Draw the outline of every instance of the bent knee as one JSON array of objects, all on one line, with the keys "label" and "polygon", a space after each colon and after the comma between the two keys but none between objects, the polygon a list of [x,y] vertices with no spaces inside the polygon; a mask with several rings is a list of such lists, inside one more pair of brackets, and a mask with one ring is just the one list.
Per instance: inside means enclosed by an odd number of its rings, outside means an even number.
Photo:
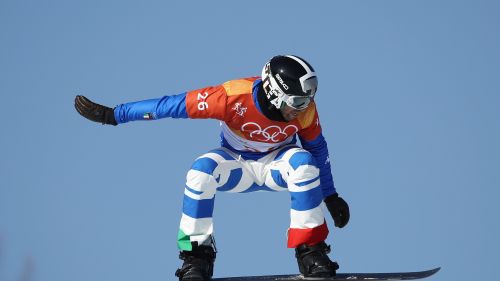
[{"label": "bent knee", "polygon": [[312,154],[304,150],[299,150],[292,155],[289,160],[290,169],[288,173],[288,185],[292,184],[299,190],[304,188],[307,189],[311,188],[311,185],[315,186],[319,185],[319,169],[314,158]]},{"label": "bent knee", "polygon": [[315,160],[313,156],[310,152],[303,150],[299,150],[292,155],[289,160],[289,163],[293,170],[296,170],[302,166],[310,166],[317,167],[316,161]]}]

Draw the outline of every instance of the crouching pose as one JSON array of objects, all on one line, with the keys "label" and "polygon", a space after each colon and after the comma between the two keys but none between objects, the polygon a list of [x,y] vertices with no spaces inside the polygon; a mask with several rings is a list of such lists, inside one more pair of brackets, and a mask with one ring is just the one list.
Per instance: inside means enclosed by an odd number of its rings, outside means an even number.
[{"label": "crouching pose", "polygon": [[[180,280],[211,280],[216,254],[213,235],[213,215],[215,193],[219,191],[225,192],[242,193],[257,191],[287,191],[291,194],[290,226],[288,230],[288,247],[294,248],[300,272],[305,276],[312,277],[334,276],[339,266],[328,257],[331,248],[325,242],[329,231],[321,208],[325,204],[337,227],[343,228],[349,221],[349,206],[338,194],[334,186],[326,141],[323,136],[314,98],[317,88],[317,79],[314,69],[305,60],[295,56],[274,56],[265,66],[261,76],[232,80],[219,85],[150,100],[122,104],[112,108],[97,104],[82,96],[76,96],[75,107],[81,115],[93,121],[105,124],[116,125],[135,120],[152,120],[169,117],[174,118],[213,118],[221,121],[221,146],[202,155],[195,160],[187,174],[181,221],[177,241],[183,263],[176,273]],[[297,135],[302,147],[297,145]]]}]

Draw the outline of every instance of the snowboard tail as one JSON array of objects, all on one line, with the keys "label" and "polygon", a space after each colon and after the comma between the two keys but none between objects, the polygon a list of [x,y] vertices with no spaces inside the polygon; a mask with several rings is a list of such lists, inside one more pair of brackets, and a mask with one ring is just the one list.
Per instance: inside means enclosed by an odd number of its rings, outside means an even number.
[{"label": "snowboard tail", "polygon": [[228,277],[222,278],[214,278],[213,281],[290,281],[294,280],[329,281],[351,281],[355,280],[360,281],[373,281],[396,280],[412,280],[425,278],[433,275],[440,270],[440,267],[429,270],[414,272],[385,273],[337,273],[335,277],[306,277],[297,274],[289,275],[279,275],[257,276]]}]

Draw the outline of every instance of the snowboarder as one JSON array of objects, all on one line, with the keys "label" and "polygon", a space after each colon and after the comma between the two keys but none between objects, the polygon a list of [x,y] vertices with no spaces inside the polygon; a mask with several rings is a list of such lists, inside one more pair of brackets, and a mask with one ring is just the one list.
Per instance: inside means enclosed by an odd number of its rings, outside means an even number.
[{"label": "snowboarder", "polygon": [[[322,209],[323,201],[332,216],[336,227],[342,228],[348,223],[350,215],[348,205],[337,193],[332,176],[327,144],[324,138],[314,100],[318,81],[313,67],[302,58],[290,55],[280,55],[272,58],[264,66],[261,76],[232,80],[219,85],[159,98],[122,104],[112,108],[95,103],[83,96],[75,96],[75,107],[80,114],[90,120],[104,124],[116,125],[137,120],[154,120],[168,117],[175,118],[210,118],[221,120],[221,146],[197,158],[187,173],[182,214],[178,236],[178,245],[183,263],[176,273],[180,280],[211,280],[216,253],[214,242],[212,218],[215,192],[287,191],[291,194],[290,224],[287,243],[289,248],[294,248],[300,272],[305,276],[312,277],[334,276],[339,266],[328,257],[331,248],[325,242],[328,230]],[[297,135],[302,147],[297,145]]]}]

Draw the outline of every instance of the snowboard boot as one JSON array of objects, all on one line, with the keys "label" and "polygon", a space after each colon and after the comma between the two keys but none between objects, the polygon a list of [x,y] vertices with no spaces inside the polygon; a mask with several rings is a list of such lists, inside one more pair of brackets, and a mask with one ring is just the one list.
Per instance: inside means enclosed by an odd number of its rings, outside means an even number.
[{"label": "snowboard boot", "polygon": [[324,242],[320,242],[320,243],[313,246],[308,246],[305,244],[300,245],[295,249],[296,253],[296,256],[300,272],[306,277],[331,277],[336,275],[336,271],[339,267],[337,263],[331,261],[327,254],[331,251],[331,247]]},{"label": "snowboard boot", "polygon": [[184,261],[182,267],[175,272],[175,274],[179,279],[181,281],[202,281],[211,280],[213,273],[213,269],[214,263],[216,256],[216,252],[214,246],[206,246],[204,245],[198,246],[196,242],[192,242],[193,247],[192,251],[181,251],[179,257],[180,259]]}]

